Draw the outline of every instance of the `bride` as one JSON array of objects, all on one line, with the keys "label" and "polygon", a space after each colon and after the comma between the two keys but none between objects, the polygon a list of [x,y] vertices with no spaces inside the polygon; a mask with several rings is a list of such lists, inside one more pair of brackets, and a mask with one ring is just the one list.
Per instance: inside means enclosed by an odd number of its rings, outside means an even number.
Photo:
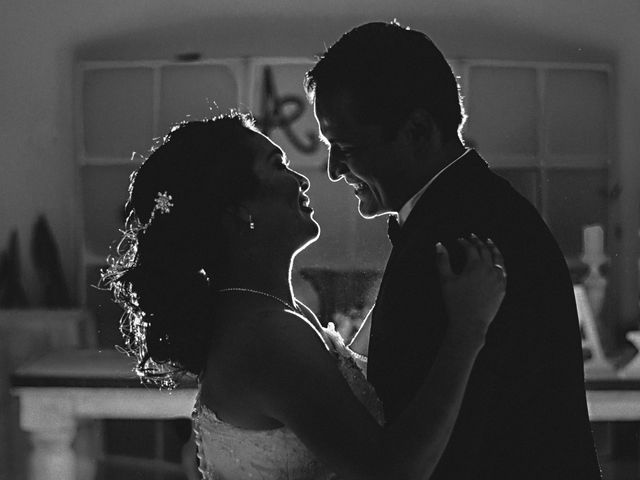
[{"label": "bride", "polygon": [[293,257],[317,238],[320,232],[306,194],[310,182],[290,167],[282,150],[254,128],[249,117],[235,113],[208,120],[185,123],[174,129],[131,177],[125,234],[102,277],[125,312],[120,323],[127,350],[137,357],[139,376],[171,388],[183,373],[196,375],[200,389],[193,416],[200,471],[204,479],[383,479],[428,479],[436,466],[454,426],[468,377],[488,328],[504,296],[505,279],[494,266],[503,264],[502,255],[492,243],[484,244],[475,237],[460,241],[467,253],[466,267],[458,274],[451,272],[447,251],[441,246],[424,245],[434,251],[450,322],[437,362],[411,405],[392,425],[384,422],[380,403],[355,361],[366,359],[350,350],[332,328],[323,328],[314,314],[295,298],[290,279]]}]

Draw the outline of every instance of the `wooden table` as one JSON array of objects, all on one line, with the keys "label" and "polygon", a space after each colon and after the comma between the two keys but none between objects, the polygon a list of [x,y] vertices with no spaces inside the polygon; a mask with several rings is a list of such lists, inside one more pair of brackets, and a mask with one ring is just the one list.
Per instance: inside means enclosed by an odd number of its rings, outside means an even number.
[{"label": "wooden table", "polygon": [[[29,461],[31,480],[69,480],[77,478],[86,479],[90,476],[77,473],[77,460],[72,445],[79,420],[87,418],[161,419],[190,416],[196,393],[195,385],[171,391],[161,391],[156,388],[143,386],[133,372],[133,361],[117,351],[96,351],[72,350],[52,353],[18,369],[12,377],[13,393],[19,397],[21,428],[30,434],[33,446]],[[640,421],[640,378],[622,379],[611,372],[587,379],[586,388],[591,421]]]},{"label": "wooden table", "polygon": [[30,435],[33,447],[29,460],[29,478],[33,480],[69,480],[77,478],[85,479],[92,468],[85,466],[79,471],[75,452],[72,446],[79,421],[83,419],[163,419],[190,416],[196,393],[195,385],[171,391],[161,391],[156,388],[143,386],[133,371],[133,360],[116,351],[67,350],[49,354],[36,361],[20,367],[12,377],[13,393],[19,397],[20,409],[20,427]]},{"label": "wooden table", "polygon": [[587,377],[585,385],[590,421],[640,421],[640,377],[624,378],[616,376],[615,371],[609,374],[591,378]]}]

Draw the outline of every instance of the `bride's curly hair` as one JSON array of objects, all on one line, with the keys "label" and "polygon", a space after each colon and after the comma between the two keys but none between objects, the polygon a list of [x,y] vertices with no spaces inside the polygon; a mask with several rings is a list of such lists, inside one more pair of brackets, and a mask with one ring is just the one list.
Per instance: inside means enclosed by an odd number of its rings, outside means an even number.
[{"label": "bride's curly hair", "polygon": [[[204,368],[214,319],[211,290],[215,281],[216,269],[225,268],[225,237],[220,230],[220,219],[225,209],[255,195],[259,183],[253,171],[253,153],[248,143],[248,133],[256,131],[252,118],[247,115],[233,112],[210,119],[186,122],[175,127],[152,149],[144,162],[130,177],[129,196],[125,209],[127,217],[121,239],[108,259],[108,267],[101,273],[101,285],[110,290],[114,299],[124,310],[120,323],[125,352],[137,359],[137,373],[142,379],[164,387],[174,387],[185,372],[199,377]],[[156,208],[156,200],[165,193],[171,196],[171,207],[166,214]]]}]

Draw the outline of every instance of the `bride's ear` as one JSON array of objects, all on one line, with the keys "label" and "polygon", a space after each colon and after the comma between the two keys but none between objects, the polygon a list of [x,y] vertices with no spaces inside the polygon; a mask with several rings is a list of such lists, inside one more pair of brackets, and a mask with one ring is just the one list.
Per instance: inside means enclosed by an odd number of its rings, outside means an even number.
[{"label": "bride's ear", "polygon": [[225,227],[235,229],[242,231],[250,229],[253,222],[253,217],[248,207],[240,204],[235,205],[230,205],[225,208],[222,213],[222,222]]}]

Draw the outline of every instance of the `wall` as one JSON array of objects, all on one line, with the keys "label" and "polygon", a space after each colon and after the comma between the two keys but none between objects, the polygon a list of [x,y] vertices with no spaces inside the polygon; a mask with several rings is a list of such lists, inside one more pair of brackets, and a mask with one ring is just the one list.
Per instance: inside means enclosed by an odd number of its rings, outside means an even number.
[{"label": "wall", "polygon": [[134,0],[65,0],[53,3],[43,0],[4,0],[0,22],[0,38],[4,47],[0,51],[0,103],[3,113],[0,119],[0,142],[3,152],[0,174],[0,249],[13,228],[18,228],[22,243],[24,278],[31,298],[37,297],[34,276],[27,254],[31,226],[38,213],[46,213],[57,236],[68,280],[74,283],[77,259],[75,191],[72,102],[74,60],[169,58],[180,52],[198,51],[205,57],[245,55],[306,55],[319,52],[352,25],[371,20],[397,18],[413,27],[427,31],[449,57],[611,62],[618,71],[618,126],[619,177],[624,184],[618,213],[622,226],[617,267],[627,269],[627,281],[619,283],[624,317],[635,317],[637,293],[637,251],[639,166],[640,146],[638,127],[640,68],[637,62],[640,51],[640,34],[635,31],[640,17],[640,6],[634,0],[567,0],[562,2],[515,0],[435,0],[427,4],[418,0],[395,2],[356,0],[348,2],[333,0],[315,3],[291,0],[254,1],[222,0],[150,1]]}]

